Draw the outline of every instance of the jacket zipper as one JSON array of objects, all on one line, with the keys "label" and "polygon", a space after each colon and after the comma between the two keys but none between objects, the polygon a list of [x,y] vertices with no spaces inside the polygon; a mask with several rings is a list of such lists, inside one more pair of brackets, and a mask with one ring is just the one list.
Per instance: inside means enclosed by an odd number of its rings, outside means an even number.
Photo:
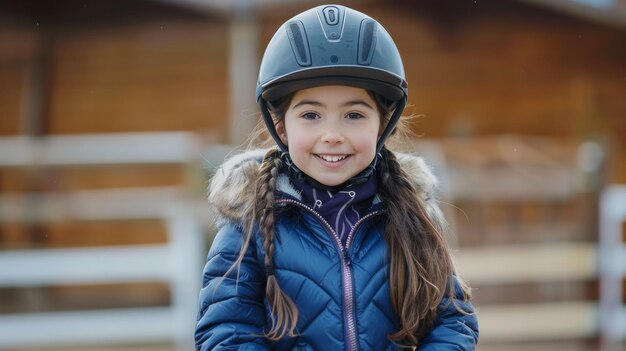
[{"label": "jacket zipper", "polygon": [[344,282],[343,287],[344,311],[344,319],[346,326],[348,337],[348,351],[359,351],[357,336],[355,313],[354,309],[353,275],[350,267],[351,261],[349,254],[349,248],[357,227],[366,220],[382,212],[383,211],[375,211],[366,215],[357,221],[349,233],[344,247],[338,235],[323,217],[316,211],[310,207],[298,201],[290,199],[279,199],[276,203],[290,203],[298,206],[313,214],[326,228],[331,235],[338,251],[340,255],[342,267],[342,274]]}]

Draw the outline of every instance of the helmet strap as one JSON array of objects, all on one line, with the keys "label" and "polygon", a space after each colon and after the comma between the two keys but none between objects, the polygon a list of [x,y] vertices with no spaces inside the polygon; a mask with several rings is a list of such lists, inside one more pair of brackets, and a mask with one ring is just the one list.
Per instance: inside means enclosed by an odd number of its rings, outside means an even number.
[{"label": "helmet strap", "polygon": [[386,140],[393,131],[397,123],[400,118],[405,106],[407,101],[406,95],[400,100],[398,100],[396,107],[383,132],[377,141],[376,152],[378,154],[380,153],[383,147]]},{"label": "helmet strap", "polygon": [[266,126],[270,134],[277,144],[280,149],[283,153],[288,153],[288,149],[286,145],[282,142],[278,134],[272,117],[267,106],[267,102],[263,98],[259,98],[258,103],[260,109]]}]

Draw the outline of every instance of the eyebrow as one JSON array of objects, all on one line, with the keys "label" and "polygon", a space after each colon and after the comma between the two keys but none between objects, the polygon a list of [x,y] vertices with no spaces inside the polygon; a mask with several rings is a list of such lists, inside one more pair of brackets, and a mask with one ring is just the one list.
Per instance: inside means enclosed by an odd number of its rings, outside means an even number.
[{"label": "eyebrow", "polygon": [[[371,109],[374,109],[374,107],[370,105],[370,104],[363,100],[357,99],[359,100],[354,100],[348,101],[343,104],[342,103],[342,107],[345,107],[357,105],[362,105]],[[292,108],[295,108],[304,105],[311,105],[319,107],[323,107],[324,105],[323,103],[318,101],[312,100],[302,100],[295,104]]]}]

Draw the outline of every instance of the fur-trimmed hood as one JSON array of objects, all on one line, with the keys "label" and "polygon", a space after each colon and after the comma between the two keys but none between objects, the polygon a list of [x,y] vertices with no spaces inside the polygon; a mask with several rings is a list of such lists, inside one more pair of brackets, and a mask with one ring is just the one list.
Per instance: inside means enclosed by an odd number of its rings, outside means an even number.
[{"label": "fur-trimmed hood", "polygon": [[[268,150],[264,149],[257,149],[241,153],[225,161],[218,169],[210,182],[208,199],[218,222],[228,222],[242,224],[254,205],[254,190],[258,177],[260,166],[264,156]],[[445,221],[436,201],[436,196],[438,181],[421,157],[395,152],[398,162],[411,178],[416,186],[422,198],[427,205],[427,211],[432,221],[440,228],[445,227]],[[286,174],[280,174],[277,183],[277,190],[300,199],[300,192],[293,187]]]}]

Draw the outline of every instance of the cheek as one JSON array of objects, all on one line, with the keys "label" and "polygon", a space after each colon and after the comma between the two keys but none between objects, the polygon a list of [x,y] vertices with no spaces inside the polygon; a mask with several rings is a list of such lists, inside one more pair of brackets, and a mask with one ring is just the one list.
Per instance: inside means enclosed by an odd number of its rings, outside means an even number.
[{"label": "cheek", "polygon": [[310,134],[311,134],[307,128],[303,128],[302,126],[297,123],[299,121],[287,120],[283,129],[284,134],[291,144],[298,145],[306,142],[306,138],[310,138]]},{"label": "cheek", "polygon": [[378,126],[370,128],[372,129],[359,133],[359,137],[355,139],[355,147],[359,147],[359,150],[374,153],[376,148],[376,144],[378,140],[379,134]]},{"label": "cheek", "polygon": [[290,140],[289,147],[290,153],[307,151],[305,150],[310,147],[309,143],[306,137],[306,135],[298,135],[298,133],[290,133],[289,136],[289,142]]},{"label": "cheek", "polygon": [[289,151],[292,159],[297,166],[302,169],[308,161],[310,155],[313,151],[315,147],[316,143],[315,138],[312,133],[306,130],[296,129],[292,130],[288,130],[287,134],[289,137]]}]

